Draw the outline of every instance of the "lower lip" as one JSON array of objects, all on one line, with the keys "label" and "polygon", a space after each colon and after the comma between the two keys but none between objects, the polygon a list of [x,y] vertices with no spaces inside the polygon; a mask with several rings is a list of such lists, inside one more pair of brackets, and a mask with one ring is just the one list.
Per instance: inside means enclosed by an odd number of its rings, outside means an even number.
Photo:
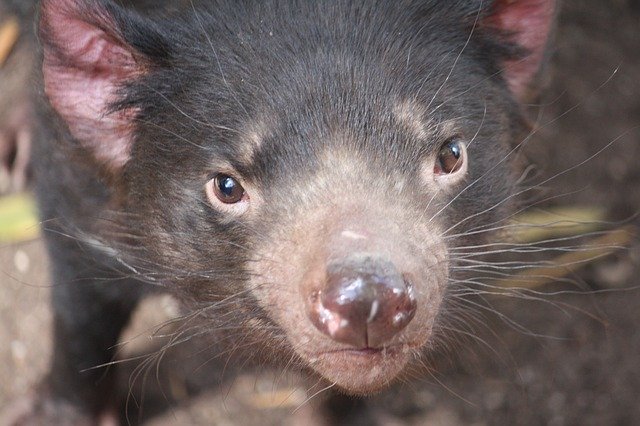
[{"label": "lower lip", "polygon": [[367,358],[378,357],[387,357],[397,355],[399,351],[400,347],[389,347],[385,348],[374,348],[352,349],[342,349],[324,352],[325,355],[341,355],[363,357]]},{"label": "lower lip", "polygon": [[349,393],[365,395],[383,388],[403,370],[410,358],[409,346],[403,345],[397,345],[392,347],[382,348],[337,349],[320,352],[308,358],[311,367],[328,381],[333,382]]},{"label": "lower lip", "polygon": [[381,354],[389,351],[389,350],[373,348],[363,348],[365,349],[360,349],[344,350],[344,352],[355,355],[370,356]]}]

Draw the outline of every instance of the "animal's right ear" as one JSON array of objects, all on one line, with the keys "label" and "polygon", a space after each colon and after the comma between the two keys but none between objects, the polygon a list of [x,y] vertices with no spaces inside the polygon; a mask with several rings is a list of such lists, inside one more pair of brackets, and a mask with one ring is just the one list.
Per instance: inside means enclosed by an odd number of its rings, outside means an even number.
[{"label": "animal's right ear", "polygon": [[42,0],[39,18],[39,33],[43,50],[43,67],[44,91],[51,105],[64,121],[73,137],[92,154],[97,162],[113,173],[117,173],[129,159],[133,140],[134,123],[137,112],[134,107],[116,108],[116,103],[122,99],[122,89],[124,84],[140,77],[154,66],[154,59],[149,53],[167,55],[168,49],[161,34],[153,25],[137,15],[108,1],[88,0]]}]

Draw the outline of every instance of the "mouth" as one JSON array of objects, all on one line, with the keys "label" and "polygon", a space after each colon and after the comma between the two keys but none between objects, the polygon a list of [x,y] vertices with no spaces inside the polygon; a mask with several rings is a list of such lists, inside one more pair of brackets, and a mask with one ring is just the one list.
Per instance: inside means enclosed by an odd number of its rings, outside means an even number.
[{"label": "mouth", "polygon": [[334,383],[348,393],[359,395],[366,395],[377,391],[389,385],[403,371],[416,347],[409,344],[399,344],[388,347],[374,348],[367,347],[358,349],[351,348],[345,349],[336,349],[308,354],[308,362],[313,369],[327,380]]},{"label": "mouth", "polygon": [[394,345],[394,346],[375,348],[367,347],[359,349],[337,349],[319,353],[319,355],[325,355],[334,354],[336,355],[341,354],[345,356],[364,357],[389,356],[393,356],[397,352],[401,350],[403,346],[408,346],[406,345]]}]

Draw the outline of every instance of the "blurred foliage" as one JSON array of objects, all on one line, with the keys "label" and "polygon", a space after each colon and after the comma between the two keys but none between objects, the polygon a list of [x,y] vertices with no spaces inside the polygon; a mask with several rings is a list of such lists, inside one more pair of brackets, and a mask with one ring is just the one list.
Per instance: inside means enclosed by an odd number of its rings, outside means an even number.
[{"label": "blurred foliage", "polygon": [[12,243],[31,240],[38,237],[40,233],[39,221],[35,202],[31,194],[27,193],[21,193],[0,198],[0,243]]},{"label": "blurred foliage", "polygon": [[566,207],[559,207],[554,209],[526,211],[518,215],[513,219],[510,239],[520,243],[536,242],[544,240],[580,235],[595,231],[603,227],[606,219],[606,209],[593,206],[570,206]]},{"label": "blurred foliage", "polygon": [[13,17],[5,21],[0,23],[0,66],[2,66],[18,40],[20,33],[20,27],[17,18]]}]

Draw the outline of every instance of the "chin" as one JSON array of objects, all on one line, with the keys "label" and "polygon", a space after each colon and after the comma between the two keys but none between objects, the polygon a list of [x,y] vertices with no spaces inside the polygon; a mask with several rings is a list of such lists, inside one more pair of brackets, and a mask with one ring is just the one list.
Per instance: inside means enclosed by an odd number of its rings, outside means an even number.
[{"label": "chin", "polygon": [[373,394],[387,387],[398,378],[412,357],[415,347],[405,344],[401,344],[380,349],[367,348],[363,349],[344,349],[332,350],[306,355],[309,364],[314,371],[328,381],[334,384],[345,393],[358,396]]}]

